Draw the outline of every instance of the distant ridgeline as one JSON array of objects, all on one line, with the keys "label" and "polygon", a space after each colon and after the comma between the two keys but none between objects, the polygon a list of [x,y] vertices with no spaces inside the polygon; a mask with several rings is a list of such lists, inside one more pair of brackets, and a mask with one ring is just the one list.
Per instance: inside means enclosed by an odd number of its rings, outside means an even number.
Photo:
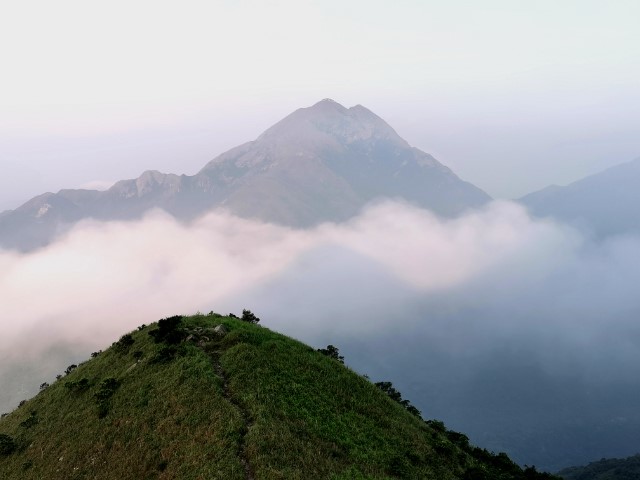
[{"label": "distant ridgeline", "polygon": [[599,461],[590,463],[589,465],[580,467],[571,467],[561,470],[558,475],[567,480],[635,480],[640,479],[640,454],[623,459],[603,459]]},{"label": "distant ridgeline", "polygon": [[168,478],[185,479],[208,478],[231,479],[399,479],[470,480],[549,479],[558,478],[529,467],[522,469],[503,453],[495,454],[470,445],[466,435],[447,430],[442,422],[421,419],[420,414],[388,381],[374,384],[345,366],[337,348],[330,345],[321,351],[259,326],[259,318],[246,309],[241,318],[216,314],[170,317],[126,334],[104,352],[93,352],[91,360],[70,367],[51,384],[42,384],[40,393],[0,420],[0,479],[137,479]]}]

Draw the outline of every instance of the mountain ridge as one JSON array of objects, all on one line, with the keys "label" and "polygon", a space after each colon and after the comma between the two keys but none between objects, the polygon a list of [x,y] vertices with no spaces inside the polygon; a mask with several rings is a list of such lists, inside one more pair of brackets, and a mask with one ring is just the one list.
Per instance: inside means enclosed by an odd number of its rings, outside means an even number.
[{"label": "mountain ridge", "polygon": [[640,217],[636,208],[640,203],[640,157],[635,159],[609,168],[571,183],[565,186],[552,185],[524,196],[517,200],[528,208],[533,215],[540,217],[550,217],[574,225],[590,235],[602,238],[608,236],[640,232]]},{"label": "mountain ridge", "polygon": [[620,459],[616,458],[609,458],[591,462],[587,465],[583,466],[566,468],[557,473],[559,476],[566,480],[631,480],[639,478],[640,474],[640,453],[629,457]]},{"label": "mountain ridge", "polygon": [[161,208],[177,218],[188,221],[213,208],[224,208],[239,216],[296,227],[308,227],[327,221],[343,221],[355,215],[368,203],[380,198],[400,198],[444,216],[455,216],[469,208],[479,207],[491,199],[486,193],[469,183],[461,180],[447,167],[428,154],[410,146],[380,117],[361,105],[347,108],[332,100],[325,99],[309,107],[298,109],[262,133],[257,139],[237,146],[217,156],[193,176],[162,173],[156,170],[147,170],[135,179],[120,180],[106,191],[63,189],[56,193],[49,192],[33,198],[14,210],[5,211],[0,216],[0,247],[27,250],[47,245],[60,233],[82,218],[105,220],[136,219],[151,208]]}]

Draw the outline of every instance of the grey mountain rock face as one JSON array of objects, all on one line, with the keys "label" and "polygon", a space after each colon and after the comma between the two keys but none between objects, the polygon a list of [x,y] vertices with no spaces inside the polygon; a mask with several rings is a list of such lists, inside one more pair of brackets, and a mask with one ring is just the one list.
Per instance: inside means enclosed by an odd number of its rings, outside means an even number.
[{"label": "grey mountain rock face", "polygon": [[600,238],[619,234],[640,233],[640,157],[634,161],[615,166],[597,174],[585,178],[563,187],[551,186],[523,197],[519,200],[536,216],[549,217],[572,224],[583,230]]},{"label": "grey mountain rock face", "polygon": [[384,121],[360,104],[349,109],[327,98],[311,107],[297,110],[266,131],[257,139],[234,148],[218,156],[194,176],[166,174],[155,171],[146,171],[137,179],[119,181],[107,191],[65,190],[36,197],[17,209],[0,214],[0,247],[28,250],[45,245],[80,219],[91,218],[105,220],[138,218],[151,208],[162,208],[180,220],[189,220],[213,208],[222,207],[239,216],[297,227],[307,227],[326,221],[343,221],[355,215],[367,203],[380,198],[399,198],[431,210],[439,215],[454,216],[466,210],[486,203],[491,197],[471,184],[463,181],[430,155],[410,146]]}]

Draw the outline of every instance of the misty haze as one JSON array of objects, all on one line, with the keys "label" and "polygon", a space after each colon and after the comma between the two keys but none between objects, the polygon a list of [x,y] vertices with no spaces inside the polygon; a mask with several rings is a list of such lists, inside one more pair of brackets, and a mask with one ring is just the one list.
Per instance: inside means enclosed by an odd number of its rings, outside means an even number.
[{"label": "misty haze", "polygon": [[[430,426],[463,432],[474,445],[494,454],[504,452],[524,470],[530,466],[573,480],[582,479],[572,467],[607,458],[630,457],[640,452],[640,211],[640,107],[636,5],[564,5],[516,6],[496,1],[487,6],[448,7],[444,2],[406,2],[394,9],[358,1],[348,4],[285,1],[272,6],[213,6],[133,8],[123,21],[119,7],[97,14],[79,5],[59,12],[43,5],[37,19],[21,7],[13,7],[13,16],[44,30],[28,38],[10,21],[0,19],[0,40],[24,43],[8,60],[7,86],[0,89],[0,300],[0,412],[15,412],[23,400],[43,395],[69,365],[81,365],[133,333],[147,340],[143,324],[202,313],[224,331],[251,308],[263,326],[318,348],[337,346],[346,366],[373,383],[391,381]],[[211,357],[223,397],[240,411],[245,405],[232,397],[234,385],[221,363],[223,342],[206,346],[198,314],[184,333]],[[245,478],[262,478],[250,442],[254,417],[243,412],[239,456]],[[18,436],[0,422],[0,463],[15,451],[28,454],[26,419]],[[409,478],[410,455],[385,467],[389,478]],[[476,478],[470,465],[450,478]],[[63,19],[64,11],[88,20],[86,24]],[[48,15],[60,24],[60,35],[43,19]],[[38,58],[41,66],[23,66],[25,58]],[[117,40],[106,24],[120,26]],[[627,478],[589,476],[583,480]]]},{"label": "misty haze", "polygon": [[[255,186],[266,158],[260,146],[269,133],[240,151],[257,151],[258,158],[225,154],[239,165],[209,178],[224,180],[231,199],[240,185],[251,185],[237,208],[222,197],[221,207],[196,217],[178,218],[185,209],[169,209],[172,215],[152,206],[167,199],[166,175],[157,174],[152,184],[143,175],[132,195],[123,193],[121,199],[135,199],[140,219],[101,221],[89,218],[66,224],[57,211],[65,207],[48,199],[24,217],[34,223],[55,219],[57,235],[42,240],[44,247],[22,253],[6,249],[0,256],[4,313],[11,320],[2,337],[2,406],[8,410],[69,363],[105,346],[103,340],[172,312],[239,311],[246,304],[259,311],[272,327],[314,345],[339,344],[350,365],[376,379],[391,378],[425,414],[468,433],[474,442],[496,451],[506,451],[519,461],[554,469],[604,456],[631,455],[639,439],[640,415],[635,411],[640,395],[636,380],[639,367],[636,285],[640,282],[640,239],[632,232],[596,240],[580,228],[545,218],[534,218],[519,204],[496,200],[445,218],[403,199],[382,200],[404,192],[401,187],[387,195],[377,193],[358,214],[350,202],[335,208],[348,218],[338,223],[325,221],[320,209],[302,222],[319,224],[305,229],[283,225],[304,202],[322,207],[326,201],[295,197],[295,189],[282,207],[255,211],[281,188],[270,186],[264,201],[253,203],[251,193],[268,187]],[[320,162],[344,162],[345,173],[370,157],[384,160],[388,139],[397,136],[379,119],[373,128],[334,102],[324,101],[291,117],[268,146],[287,159],[286,142],[295,141],[301,152],[322,140]],[[368,173],[371,163],[361,173],[333,174],[332,201],[339,185],[348,199],[382,181]],[[427,173],[452,175],[432,158],[422,167]],[[289,167],[302,181],[312,181],[301,164]],[[268,217],[280,211],[282,223],[254,219],[263,210]],[[319,128],[332,143],[303,131]],[[248,208],[248,219],[229,212]],[[413,159],[400,161],[395,168],[404,169]],[[288,139],[289,127],[302,132]],[[7,232],[20,239],[20,228]],[[355,174],[357,191],[350,187]]]}]

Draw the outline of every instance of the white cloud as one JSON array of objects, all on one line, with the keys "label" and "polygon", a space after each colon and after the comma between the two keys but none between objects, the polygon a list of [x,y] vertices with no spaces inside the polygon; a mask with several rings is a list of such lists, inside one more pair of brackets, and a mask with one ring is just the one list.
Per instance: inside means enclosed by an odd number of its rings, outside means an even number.
[{"label": "white cloud", "polygon": [[[634,288],[640,281],[640,242],[637,238],[615,239],[604,245],[590,245],[572,229],[545,221],[531,220],[520,206],[500,201],[454,220],[442,220],[423,210],[396,202],[384,202],[367,208],[361,215],[344,224],[325,224],[311,230],[296,230],[234,217],[220,210],[185,225],[158,210],[135,222],[82,222],[51,246],[26,255],[0,251],[0,288],[3,310],[0,341],[0,379],[7,387],[0,398],[0,407],[8,408],[26,391],[63,369],[65,360],[85,358],[90,351],[106,347],[126,331],[169,315],[213,310],[222,313],[246,307],[254,309],[266,325],[309,342],[337,341],[357,338],[373,346],[390,334],[403,339],[406,332],[417,346],[403,346],[403,356],[421,356],[428,347],[451,354],[475,355],[493,351],[497,345],[534,345],[537,341],[553,347],[536,350],[535,357],[551,369],[588,367],[603,373],[636,357],[633,313],[639,310]],[[16,365],[33,368],[33,385],[14,389]]]}]

